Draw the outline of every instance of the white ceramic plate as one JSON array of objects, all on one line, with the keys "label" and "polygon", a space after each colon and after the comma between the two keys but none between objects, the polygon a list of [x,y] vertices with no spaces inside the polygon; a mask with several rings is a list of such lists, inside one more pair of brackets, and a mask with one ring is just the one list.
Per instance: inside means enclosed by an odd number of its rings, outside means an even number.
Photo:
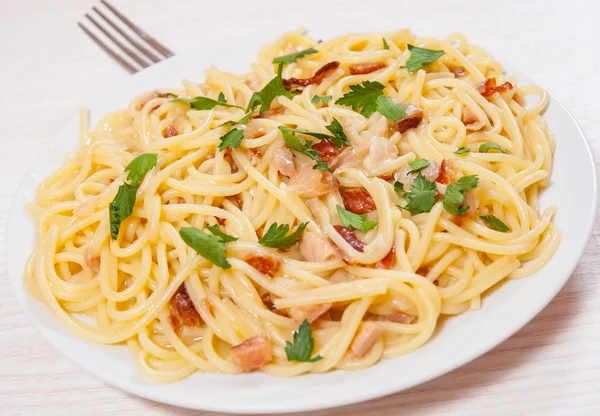
[{"label": "white ceramic plate", "polygon": [[[355,372],[336,371],[287,379],[279,379],[260,373],[238,375],[208,374],[197,373],[182,381],[170,384],[155,384],[141,377],[125,346],[107,346],[88,343],[76,338],[65,329],[44,305],[32,299],[25,291],[22,278],[23,266],[33,246],[34,228],[24,209],[25,204],[33,199],[35,189],[42,180],[61,165],[66,156],[78,147],[78,118],[73,119],[45,148],[26,175],[18,191],[8,222],[6,251],[9,274],[19,301],[31,321],[46,339],[67,357],[102,380],[125,391],[156,401],[189,408],[240,413],[275,413],[313,410],[359,402],[400,391],[432,379],[459,367],[485,353],[512,335],[543,309],[558,292],[572,273],[591,233],[597,202],[596,176],[591,152],[582,132],[571,115],[554,96],[544,116],[557,143],[551,186],[542,194],[542,205],[556,204],[559,211],[554,221],[560,230],[562,241],[555,256],[541,271],[528,278],[509,282],[484,299],[481,311],[466,313],[448,320],[426,345],[409,355],[383,361],[373,367]],[[222,42],[205,45],[194,56],[178,56],[143,71],[105,97],[89,103],[93,125],[104,113],[125,107],[133,96],[149,89],[179,85],[182,78],[202,81],[203,70],[212,64],[229,71],[246,71],[262,44],[273,39],[263,35],[244,39],[244,47],[240,48],[238,42]],[[536,82],[511,67],[506,72],[517,76],[520,86]]]}]

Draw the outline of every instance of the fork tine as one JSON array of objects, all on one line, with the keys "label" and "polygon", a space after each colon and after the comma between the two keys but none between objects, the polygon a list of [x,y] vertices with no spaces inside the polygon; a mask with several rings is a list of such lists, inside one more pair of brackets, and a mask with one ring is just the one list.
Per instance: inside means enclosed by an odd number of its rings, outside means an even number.
[{"label": "fork tine", "polygon": [[110,20],[104,13],[95,6],[91,8],[107,23],[124,38],[147,57],[155,63],[160,62],[161,58],[158,57],[138,42],[132,38],[118,26]]},{"label": "fork tine", "polygon": [[87,13],[84,15],[105,35],[116,45],[124,52],[135,61],[144,68],[148,67],[150,65],[146,61],[141,58],[130,49],[124,45],[117,39],[105,29],[93,18]]},{"label": "fork tine", "polygon": [[135,73],[139,71],[136,68],[126,61],[120,56],[114,52],[107,46],[97,37],[82,24],[78,21],[78,26],[99,46],[109,55],[123,67],[131,73]]},{"label": "fork tine", "polygon": [[116,16],[126,25],[133,31],[137,34],[152,46],[159,52],[167,58],[175,55],[174,53],[134,24],[126,17],[117,10],[105,0],[100,0],[102,4],[103,4]]}]

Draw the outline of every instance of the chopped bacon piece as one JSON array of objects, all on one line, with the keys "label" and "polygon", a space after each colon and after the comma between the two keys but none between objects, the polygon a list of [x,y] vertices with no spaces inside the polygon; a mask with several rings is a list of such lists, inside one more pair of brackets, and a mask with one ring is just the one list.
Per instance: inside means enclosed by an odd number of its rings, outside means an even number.
[{"label": "chopped bacon piece", "polygon": [[452,70],[451,71],[455,76],[456,77],[460,77],[464,75],[465,73],[466,72],[464,67],[459,67]]},{"label": "chopped bacon piece", "polygon": [[290,177],[294,177],[298,174],[296,167],[294,163],[294,159],[292,151],[286,147],[281,147],[274,152],[273,157],[273,164],[282,175]]},{"label": "chopped bacon piece", "polygon": [[442,184],[447,185],[455,181],[455,175],[452,169],[451,164],[449,160],[443,159],[439,170],[439,174],[435,180],[437,182]]},{"label": "chopped bacon piece", "polygon": [[351,247],[360,252],[364,252],[365,243],[358,239],[354,233],[348,228],[341,225],[333,225],[336,230],[344,239]]},{"label": "chopped bacon piece", "polygon": [[354,339],[350,347],[355,356],[360,357],[364,356],[368,352],[370,351],[375,344],[380,338],[384,330],[381,326],[373,322],[364,322],[361,327]]},{"label": "chopped bacon piece", "polygon": [[313,169],[314,162],[302,164],[298,168],[298,174],[288,183],[289,189],[298,195],[306,198],[310,198],[325,195],[335,190],[339,187],[339,183],[333,174],[330,172]]},{"label": "chopped bacon piece", "polygon": [[383,259],[375,264],[375,268],[388,270],[392,268],[395,262],[395,248],[393,245],[391,249],[388,253]]},{"label": "chopped bacon piece", "polygon": [[[412,174],[409,172],[413,169],[409,165],[405,165],[394,174],[395,180],[403,184],[405,190],[408,190],[413,183],[417,176],[417,174]],[[429,166],[421,171],[421,173],[427,180],[431,181],[435,181],[438,177],[440,172],[440,168],[439,164],[435,161],[427,159]]]},{"label": "chopped bacon piece", "polygon": [[100,270],[100,257],[94,255],[93,251],[91,246],[88,246],[85,251],[84,256],[85,261],[87,265],[93,273],[97,274]]},{"label": "chopped bacon piece", "polygon": [[401,133],[403,133],[409,129],[417,127],[423,119],[423,110],[420,108],[409,104],[406,110],[406,117],[403,119],[396,122],[395,126],[397,130]]},{"label": "chopped bacon piece", "polygon": [[262,252],[260,253],[252,253],[243,260],[260,272],[267,275],[271,277],[275,277],[278,273],[281,265],[281,261],[274,256]]},{"label": "chopped bacon piece", "polygon": [[324,233],[317,233],[310,231],[305,231],[300,241],[299,248],[300,253],[307,262],[320,262],[332,260],[341,257],[339,250],[329,239]]},{"label": "chopped bacon piece", "polygon": [[395,313],[384,315],[377,315],[377,320],[382,321],[387,321],[404,324],[411,324],[416,319],[414,316],[401,312],[395,312]]},{"label": "chopped bacon piece", "polygon": [[242,343],[231,348],[229,352],[230,360],[243,371],[249,371],[268,365],[272,360],[272,349],[270,340],[264,335],[260,335],[246,340]]},{"label": "chopped bacon piece", "polygon": [[260,113],[252,117],[256,119],[261,118],[267,118],[269,119],[277,115],[278,115],[282,114],[284,110],[282,106],[278,108],[270,109]]},{"label": "chopped bacon piece", "polygon": [[[388,139],[384,137],[374,136],[357,147],[363,148],[366,144],[368,153],[363,160],[363,165],[368,169],[376,169],[396,158],[398,155],[398,147]],[[358,149],[358,153],[360,153],[362,149]]]},{"label": "chopped bacon piece", "polygon": [[373,199],[369,193],[365,188],[348,188],[339,190],[345,209],[356,214],[364,214],[372,212],[377,208]]},{"label": "chopped bacon piece", "polygon": [[376,71],[386,67],[385,63],[377,62],[370,62],[368,63],[363,63],[351,66],[349,69],[352,75],[359,75],[368,74]]},{"label": "chopped bacon piece", "polygon": [[[262,159],[262,154],[258,149],[254,148],[250,148],[249,150],[250,156],[250,161],[252,165],[253,166],[257,166],[260,162]],[[277,153],[277,152],[278,151],[274,152]]]},{"label": "chopped bacon piece", "polygon": [[336,61],[333,61],[326,64],[316,71],[315,75],[312,77],[304,79],[292,78],[287,79],[283,79],[283,86],[287,88],[297,86],[301,86],[305,87],[312,84],[318,84],[322,82],[322,80],[328,76],[340,66],[340,62]]},{"label": "chopped bacon piece", "polygon": [[461,120],[465,126],[467,130],[474,131],[480,130],[485,125],[469,107],[465,107],[463,110]]},{"label": "chopped bacon piece", "polygon": [[167,138],[175,136],[179,134],[177,130],[173,124],[172,124],[168,126],[168,127],[165,131],[163,135],[164,135],[164,138]]},{"label": "chopped bacon piece", "polygon": [[510,82],[506,82],[498,86],[495,78],[489,78],[484,81],[476,85],[475,84],[475,89],[485,98],[489,100],[497,94],[503,93],[514,88]]},{"label": "chopped bacon piece", "polygon": [[320,152],[319,159],[327,163],[331,160],[339,155],[341,151],[331,140],[327,139],[322,139],[321,141],[312,145],[311,148]]},{"label": "chopped bacon piece", "polygon": [[306,319],[310,323],[312,323],[331,308],[332,304],[320,304],[318,305],[311,305],[292,307],[288,309],[288,314],[292,319],[298,323],[302,323]]},{"label": "chopped bacon piece", "polygon": [[182,284],[174,294],[170,301],[170,315],[169,319],[173,327],[177,330],[181,329],[182,326],[197,327],[201,326],[202,320],[191,299],[184,284]]}]

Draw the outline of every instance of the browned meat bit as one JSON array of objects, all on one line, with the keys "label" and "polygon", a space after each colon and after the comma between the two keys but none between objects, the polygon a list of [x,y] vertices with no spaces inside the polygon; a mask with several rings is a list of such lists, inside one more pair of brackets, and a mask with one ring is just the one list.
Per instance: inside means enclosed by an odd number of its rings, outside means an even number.
[{"label": "browned meat bit", "polygon": [[348,244],[358,252],[364,252],[365,243],[358,239],[354,233],[348,228],[341,225],[334,225],[335,230],[341,235]]},{"label": "browned meat bit", "polygon": [[277,310],[273,302],[272,295],[268,292],[266,292],[261,295],[261,299],[263,303],[270,311],[274,312],[278,311]]},{"label": "browned meat bit", "polygon": [[253,267],[258,271],[262,273],[271,277],[275,277],[279,271],[281,264],[280,260],[274,256],[262,253],[258,254],[252,253],[243,260]]},{"label": "browned meat bit", "polygon": [[184,284],[182,284],[170,300],[170,315],[169,319],[173,327],[178,331],[182,326],[197,327],[201,326],[202,320],[195,307],[190,297]]},{"label": "browned meat bit", "polygon": [[423,119],[423,111],[422,109],[411,104],[410,103],[406,109],[406,117],[403,119],[396,122],[396,129],[401,133],[403,133],[409,129],[417,127]]},{"label": "browned meat bit", "polygon": [[339,183],[334,175],[330,172],[313,169],[314,162],[304,163],[298,167],[298,174],[292,178],[288,185],[291,191],[295,192],[298,195],[307,198],[315,197],[327,194],[333,191],[339,187]]},{"label": "browned meat bit", "polygon": [[263,156],[259,149],[254,148],[250,148],[249,150],[250,156],[250,161],[252,166],[257,166],[260,162],[261,161]]},{"label": "browned meat bit", "polygon": [[260,113],[252,117],[256,119],[260,118],[269,119],[274,117],[275,116],[282,114],[284,110],[282,106],[278,108],[270,109]]},{"label": "browned meat bit", "polygon": [[464,67],[459,67],[457,68],[451,70],[451,72],[456,76],[454,77],[459,77],[463,76],[466,72]]},{"label": "browned meat bit", "polygon": [[319,305],[311,305],[292,307],[288,309],[288,313],[291,318],[298,323],[302,323],[306,319],[310,323],[312,323],[331,308],[332,304],[321,304]]},{"label": "browned meat bit", "polygon": [[292,151],[286,147],[281,147],[274,152],[273,157],[273,163],[275,167],[279,172],[281,174],[288,177],[294,177],[298,174],[296,167],[294,163],[294,159]]},{"label": "browned meat bit", "polygon": [[493,98],[496,94],[500,94],[505,92],[514,88],[510,82],[506,82],[498,86],[495,78],[490,78],[476,85],[475,84],[475,88],[484,98],[488,99]]},{"label": "browned meat bit", "polygon": [[384,330],[381,326],[373,322],[364,322],[361,326],[350,347],[355,356],[360,357],[364,356],[366,353],[370,351],[375,344],[380,338]]},{"label": "browned meat bit", "polygon": [[173,124],[172,124],[168,126],[168,127],[164,132],[163,134],[164,138],[167,138],[175,136],[179,134],[177,130]]},{"label": "browned meat bit", "polygon": [[325,234],[321,233],[317,233],[310,231],[305,231],[299,245],[299,250],[304,259],[309,262],[318,262],[327,261],[335,259],[339,259],[341,255],[338,248],[333,244]]},{"label": "browned meat bit", "polygon": [[339,67],[340,63],[337,61],[333,61],[326,64],[316,71],[315,75],[312,77],[304,79],[292,78],[282,80],[284,88],[304,86],[305,87],[312,84],[318,84],[322,82],[322,80],[328,76]]},{"label": "browned meat bit", "polygon": [[348,188],[346,189],[341,189],[340,193],[345,209],[356,214],[366,214],[372,212],[377,208],[373,199],[369,193],[365,188]]},{"label": "browned meat bit", "polygon": [[435,181],[442,184],[446,185],[451,183],[455,181],[455,176],[454,172],[451,167],[450,161],[443,159],[440,168],[439,174]]},{"label": "browned meat bit", "polygon": [[377,62],[371,62],[369,63],[363,63],[351,66],[349,69],[352,75],[359,75],[368,74],[376,71],[386,67],[385,63]]},{"label": "browned meat bit", "polygon": [[395,313],[384,315],[377,315],[376,319],[380,321],[386,321],[404,324],[410,324],[415,321],[416,318],[414,316],[401,312],[395,312]]},{"label": "browned meat bit", "polygon": [[246,340],[242,343],[230,349],[229,355],[232,362],[243,371],[249,371],[268,365],[272,360],[272,349],[270,340],[264,335],[260,335]]},{"label": "browned meat bit", "polygon": [[383,259],[375,264],[375,268],[388,270],[392,268],[395,262],[395,248],[393,245],[391,249],[388,253]]},{"label": "browned meat bit", "polygon": [[328,139],[324,139],[319,142],[312,145],[311,148],[320,152],[319,159],[327,163],[339,155],[341,151],[338,147],[334,145],[332,141]]},{"label": "browned meat bit", "polygon": [[99,256],[95,256],[94,254],[91,246],[89,246],[85,251],[84,256],[85,262],[86,260],[86,265],[89,267],[92,272],[96,274],[99,273],[100,269],[100,265],[101,265]]}]

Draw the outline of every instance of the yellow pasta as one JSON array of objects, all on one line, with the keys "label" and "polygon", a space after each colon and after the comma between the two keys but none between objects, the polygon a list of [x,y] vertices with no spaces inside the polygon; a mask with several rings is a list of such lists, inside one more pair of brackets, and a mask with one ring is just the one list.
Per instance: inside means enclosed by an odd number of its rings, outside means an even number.
[{"label": "yellow pasta", "polygon": [[[235,373],[256,368],[275,376],[293,376],[309,372],[365,368],[387,358],[409,353],[429,341],[440,316],[485,308],[486,291],[500,282],[533,274],[545,265],[559,245],[559,234],[552,221],[554,206],[541,213],[537,197],[550,180],[554,142],[541,115],[548,102],[548,94],[538,86],[519,86],[485,50],[471,45],[461,33],[442,39],[414,38],[407,29],[391,33],[353,34],[319,42],[302,32],[288,33],[262,48],[249,73],[240,75],[209,68],[201,85],[184,80],[182,88],[151,91],[134,98],[128,108],[106,115],[93,130],[88,130],[87,112],[82,111],[79,150],[39,186],[31,212],[37,222],[37,241],[24,272],[27,290],[46,305],[76,335],[90,342],[127,345],[141,373],[155,381],[171,383],[197,371]],[[127,177],[126,166],[139,154],[157,153],[158,162],[140,184],[132,214],[121,222],[117,239],[112,239],[109,206]],[[179,232],[184,227],[203,229],[209,224],[238,239],[225,245],[229,268],[221,268],[186,245]],[[397,121],[380,107],[366,116],[337,100],[365,81],[380,83],[391,104],[406,110],[405,119]],[[278,75],[274,58],[309,48],[318,50],[282,64],[284,84],[293,95],[275,97],[268,111],[239,124],[229,124],[243,118],[252,96]],[[310,323],[319,360],[308,362],[288,360],[285,346],[304,319]],[[294,228],[307,224],[298,244],[286,249],[266,247],[259,241],[273,223]],[[267,362],[247,368],[232,358],[232,348],[250,340],[265,342]],[[407,206],[417,176],[434,184],[435,201],[422,213]],[[314,141],[317,157],[290,150],[279,126],[322,134],[317,138],[288,130],[293,136]],[[478,178],[477,186],[465,191],[461,216],[446,205],[454,183],[473,174]],[[350,145],[340,149],[318,147],[333,120],[338,120]],[[412,54],[408,44],[445,53],[414,71],[405,66]],[[174,97],[192,99],[200,95],[236,106],[198,110]],[[343,223],[338,206],[377,224],[362,231]],[[223,136],[236,127],[244,133],[238,147],[219,150]],[[290,79],[309,79],[332,61],[324,77],[313,83]],[[428,164],[420,173],[410,171],[421,158]],[[311,168],[320,158],[333,172]],[[191,315],[176,317],[182,304]],[[491,215],[506,228],[488,224]]]}]

